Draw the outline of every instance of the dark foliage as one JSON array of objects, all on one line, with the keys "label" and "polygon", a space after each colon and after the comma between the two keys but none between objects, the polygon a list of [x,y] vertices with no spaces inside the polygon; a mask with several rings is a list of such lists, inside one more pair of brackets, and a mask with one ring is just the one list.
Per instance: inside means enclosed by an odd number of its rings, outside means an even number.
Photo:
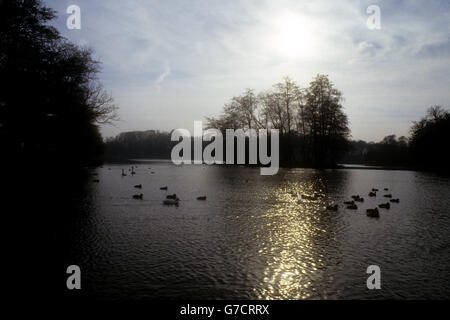
[{"label": "dark foliage", "polygon": [[426,116],[419,121],[414,123],[411,129],[411,140],[410,144],[413,157],[413,164],[420,169],[444,171],[449,171],[450,157],[449,147],[450,143],[450,112],[439,106],[435,106],[428,109]]},{"label": "dark foliage", "polygon": [[93,59],[90,49],[77,47],[61,37],[55,28],[46,24],[55,17],[55,11],[45,7],[37,0],[28,1],[0,1],[0,72],[2,89],[0,95],[0,140],[5,158],[16,161],[41,160],[42,163],[63,161],[77,166],[91,164],[98,156],[102,148],[102,139],[96,124],[108,122],[116,118],[115,109],[111,98],[102,88],[96,76],[99,70],[99,63]]}]

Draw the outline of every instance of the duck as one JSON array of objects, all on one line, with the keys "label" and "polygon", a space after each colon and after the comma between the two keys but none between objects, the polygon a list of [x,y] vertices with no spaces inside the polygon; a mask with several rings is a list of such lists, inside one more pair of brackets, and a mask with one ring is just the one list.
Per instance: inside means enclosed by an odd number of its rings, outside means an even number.
[{"label": "duck", "polygon": [[166,205],[174,205],[178,206],[179,202],[179,199],[177,198],[173,199],[169,199],[163,200],[163,204]]},{"label": "duck", "polygon": [[133,199],[138,199],[142,200],[143,198],[143,194],[141,193],[142,194],[137,194],[133,195]]},{"label": "duck", "polygon": [[375,209],[367,209],[366,212],[367,216],[372,217],[379,217],[379,213],[378,208],[373,208]]},{"label": "duck", "polygon": [[177,195],[175,194],[171,194],[173,195],[168,195],[167,194],[166,199],[177,199]]},{"label": "duck", "polygon": [[386,191],[390,190],[388,188],[384,188],[385,192]]},{"label": "duck", "polygon": [[354,205],[355,203],[353,200],[351,201],[344,201],[344,204],[349,205]]},{"label": "duck", "polygon": [[142,184],[138,184],[138,185],[133,186],[136,188],[142,189],[140,188],[142,188]]},{"label": "duck", "polygon": [[160,190],[168,190],[168,187],[166,186],[162,187],[160,187]]},{"label": "duck", "polygon": [[92,181],[97,183],[101,181],[98,179],[95,179]]},{"label": "duck", "polygon": [[374,192],[378,192],[379,190],[375,188],[372,188],[373,193]]},{"label": "duck", "polygon": [[388,202],[386,203],[380,204],[379,207],[382,208],[386,209],[390,209],[390,203]]},{"label": "duck", "polygon": [[122,174],[120,175],[125,176],[126,176],[125,171],[124,173],[124,169],[122,169]]},{"label": "duck", "polygon": [[376,197],[376,192],[369,192],[368,196],[371,197]]},{"label": "duck", "polygon": [[355,204],[351,205],[349,205],[348,204],[347,209],[356,210],[358,209],[357,205]]},{"label": "duck", "polygon": [[385,194],[384,197],[388,198],[392,198],[392,195],[390,194]]},{"label": "duck", "polygon": [[353,198],[355,200],[359,198],[361,196],[357,195],[352,195],[351,198]]},{"label": "duck", "polygon": [[338,209],[338,205],[336,204],[332,205],[330,205],[326,206],[326,210],[333,211],[337,211]]},{"label": "duck", "polygon": [[201,196],[197,197],[197,200],[206,200],[207,197],[205,196]]},{"label": "duck", "polygon": [[355,200],[355,201],[360,202],[364,202],[364,198],[360,197],[356,199]]},{"label": "duck", "polygon": [[399,203],[399,198],[394,198],[396,199],[390,199],[390,202],[395,203]]}]

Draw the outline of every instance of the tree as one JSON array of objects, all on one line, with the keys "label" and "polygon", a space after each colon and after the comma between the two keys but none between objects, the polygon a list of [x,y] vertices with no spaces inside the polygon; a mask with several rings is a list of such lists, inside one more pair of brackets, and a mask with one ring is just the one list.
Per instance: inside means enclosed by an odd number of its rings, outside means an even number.
[{"label": "tree", "polygon": [[449,171],[448,165],[450,162],[450,158],[448,150],[448,143],[450,140],[450,112],[444,109],[440,106],[433,106],[428,109],[426,116],[417,122],[414,122],[410,130],[411,134],[410,141],[411,150],[413,155],[414,163],[419,169],[427,169],[443,171]]},{"label": "tree", "polygon": [[0,139],[5,156],[16,160],[37,159],[44,160],[62,158],[74,164],[87,164],[100,153],[103,141],[98,130],[98,124],[111,122],[117,119],[116,109],[110,96],[102,87],[97,77],[99,70],[99,62],[93,59],[91,50],[79,47],[62,38],[55,28],[46,24],[55,17],[55,11],[45,7],[37,0],[27,1],[0,1],[0,69],[2,89],[0,96]]},{"label": "tree", "polygon": [[272,89],[255,95],[253,90],[247,88],[242,95],[233,98],[224,107],[222,115],[217,118],[207,118],[207,128],[228,129],[248,129],[253,128],[278,129],[280,134],[280,157],[286,163],[292,164],[296,162],[304,165],[319,166],[333,166],[346,147],[348,137],[350,132],[347,117],[343,111],[341,91],[337,90],[325,75],[318,75],[311,83],[309,87],[302,90],[290,77],[285,77],[282,82],[275,84]]},{"label": "tree", "polygon": [[350,133],[347,116],[343,111],[342,103],[342,93],[334,87],[326,75],[317,75],[305,92],[304,120],[306,129],[306,135],[309,139],[312,148],[313,162],[319,166],[329,165],[331,161],[335,161],[346,147],[346,143]]}]

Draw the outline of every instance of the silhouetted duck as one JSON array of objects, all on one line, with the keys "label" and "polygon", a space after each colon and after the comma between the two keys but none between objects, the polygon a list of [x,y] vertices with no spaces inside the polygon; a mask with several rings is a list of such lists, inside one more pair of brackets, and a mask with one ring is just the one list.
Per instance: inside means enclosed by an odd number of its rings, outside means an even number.
[{"label": "silhouetted duck", "polygon": [[379,190],[375,188],[372,188],[373,193],[374,192],[378,192]]},{"label": "silhouetted duck", "polygon": [[336,204],[332,205],[330,205],[326,206],[326,210],[333,211],[337,211],[338,209],[338,205]]},{"label": "silhouetted duck", "polygon": [[162,187],[160,187],[160,190],[168,190],[168,187],[166,186]]},{"label": "silhouetted duck", "polygon": [[364,202],[364,198],[360,197],[358,198],[356,198],[355,201],[360,202]]},{"label": "silhouetted duck", "polygon": [[142,188],[142,184],[138,184],[138,185],[133,186],[136,188],[142,189],[140,188]]},{"label": "silhouetted duck", "polygon": [[385,192],[386,191],[390,190],[388,188],[384,188]]},{"label": "silhouetted duck", "polygon": [[205,196],[201,196],[197,197],[197,200],[206,200],[207,197]]},{"label": "silhouetted duck", "polygon": [[355,203],[353,200],[351,201],[344,201],[344,204],[349,205],[354,205]]},{"label": "silhouetted duck", "polygon": [[395,203],[399,203],[399,199],[397,198],[395,199],[390,199],[390,202]]},{"label": "silhouetted duck", "polygon": [[367,216],[372,217],[379,217],[379,213],[378,208],[373,208],[375,209],[367,209],[366,212]]},{"label": "silhouetted duck", "polygon": [[368,196],[371,197],[376,197],[376,193],[374,192],[369,192]]},{"label": "silhouetted duck", "polygon": [[92,181],[98,183],[100,180],[99,179],[95,179]]},{"label": "silhouetted duck", "polygon": [[120,175],[125,176],[127,175],[124,173],[124,169],[122,169],[122,174]]},{"label": "silhouetted duck", "polygon": [[388,198],[392,198],[392,195],[390,194],[385,194],[384,197]]},{"label": "silhouetted duck", "polygon": [[179,202],[179,199],[177,198],[173,199],[169,199],[163,200],[163,204],[166,205],[174,205],[178,206]]},{"label": "silhouetted duck", "polygon": [[348,204],[347,209],[356,210],[358,209],[357,205],[355,204],[351,205],[349,205]]},{"label": "silhouetted duck", "polygon": [[176,194],[171,194],[173,195],[168,195],[167,194],[166,199],[176,199],[177,198]]},{"label": "silhouetted duck", "polygon": [[379,206],[380,208],[389,209],[390,209],[390,204],[388,201],[387,203],[381,204]]},{"label": "silhouetted duck", "polygon": [[138,199],[142,200],[143,198],[143,194],[141,193],[142,194],[137,194],[133,195],[133,199]]}]

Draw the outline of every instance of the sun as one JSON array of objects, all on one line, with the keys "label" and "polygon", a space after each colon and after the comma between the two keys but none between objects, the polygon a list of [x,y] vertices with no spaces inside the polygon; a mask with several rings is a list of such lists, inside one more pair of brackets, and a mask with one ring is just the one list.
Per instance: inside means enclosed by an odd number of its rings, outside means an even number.
[{"label": "sun", "polygon": [[306,18],[295,14],[287,13],[278,16],[273,22],[271,26],[273,32],[269,39],[269,46],[278,54],[284,57],[293,59],[298,58],[311,58],[318,54],[318,38],[317,33],[312,22]]}]

